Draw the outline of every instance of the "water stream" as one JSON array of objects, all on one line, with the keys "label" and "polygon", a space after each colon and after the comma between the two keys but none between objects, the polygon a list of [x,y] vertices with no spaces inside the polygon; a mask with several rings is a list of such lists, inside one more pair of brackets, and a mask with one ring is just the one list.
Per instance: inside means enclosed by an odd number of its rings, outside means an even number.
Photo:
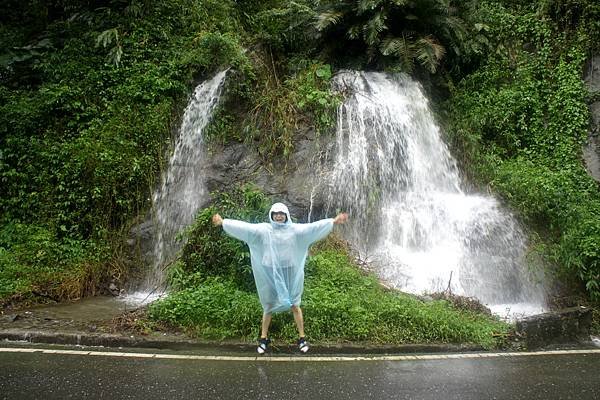
[{"label": "water stream", "polygon": [[[344,93],[346,99],[338,110],[335,162],[319,186],[326,193],[329,211],[343,209],[350,212],[352,222],[344,226],[343,234],[359,251],[361,258],[374,266],[382,279],[400,290],[418,294],[445,291],[460,295],[476,297],[498,314],[527,315],[542,312],[544,308],[544,289],[528,270],[524,261],[526,246],[525,236],[514,218],[493,198],[487,195],[466,193],[456,163],[442,139],[442,135],[420,86],[407,76],[345,71],[334,78],[334,89]],[[152,196],[156,228],[152,269],[138,291],[128,296],[128,301],[147,302],[162,294],[165,288],[165,268],[184,244],[176,236],[192,222],[196,212],[207,200],[202,163],[204,156],[202,132],[210,120],[212,112],[219,99],[226,70],[197,87],[186,109],[173,152],[160,186]]]},{"label": "water stream", "polygon": [[205,186],[203,164],[204,158],[203,131],[210,120],[214,109],[219,100],[227,71],[223,71],[197,86],[186,107],[173,151],[160,185],[153,194],[154,240],[154,250],[150,269],[146,278],[135,292],[127,296],[127,301],[140,302],[150,302],[165,291],[165,269],[185,243],[177,237],[183,229],[191,224],[199,207],[208,200]]},{"label": "water stream", "polygon": [[342,209],[350,212],[352,222],[344,226],[343,234],[358,250],[362,258],[374,265],[381,278],[397,289],[417,294],[447,291],[460,295],[476,297],[498,314],[527,315],[542,312],[544,308],[544,289],[528,270],[524,261],[526,246],[525,236],[514,218],[491,196],[465,193],[456,163],[442,139],[442,135],[419,84],[404,75],[345,71],[334,77],[334,88],[346,96],[338,111],[334,166],[322,183],[326,188],[329,211]]}]

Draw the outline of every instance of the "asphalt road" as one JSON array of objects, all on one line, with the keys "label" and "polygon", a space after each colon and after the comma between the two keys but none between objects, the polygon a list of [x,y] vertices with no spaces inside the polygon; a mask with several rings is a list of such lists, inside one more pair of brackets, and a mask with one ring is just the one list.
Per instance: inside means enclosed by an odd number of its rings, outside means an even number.
[{"label": "asphalt road", "polygon": [[[335,360],[327,358],[304,358],[300,356],[257,359],[251,357],[209,358],[182,359],[182,355],[174,354],[175,359],[153,358],[151,354],[118,354],[78,351],[68,354],[34,352],[0,349],[0,399],[9,399],[254,399],[477,399],[546,399],[600,399],[600,350],[581,353],[539,354],[509,356],[469,355],[463,358],[407,360],[392,361],[380,359],[358,360],[352,357]],[[159,357],[171,357],[162,353]]]}]

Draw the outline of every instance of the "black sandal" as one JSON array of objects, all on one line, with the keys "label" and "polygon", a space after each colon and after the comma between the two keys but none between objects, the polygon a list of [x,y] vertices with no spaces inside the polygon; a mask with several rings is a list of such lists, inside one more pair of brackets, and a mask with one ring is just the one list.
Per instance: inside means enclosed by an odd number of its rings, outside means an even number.
[{"label": "black sandal", "polygon": [[307,341],[306,341],[304,337],[301,337],[298,341],[298,347],[301,353],[307,353],[309,349],[309,345]]},{"label": "black sandal", "polygon": [[270,343],[270,339],[266,338],[260,338],[259,340],[259,344],[257,348],[257,352],[260,354],[264,354],[268,349]]}]

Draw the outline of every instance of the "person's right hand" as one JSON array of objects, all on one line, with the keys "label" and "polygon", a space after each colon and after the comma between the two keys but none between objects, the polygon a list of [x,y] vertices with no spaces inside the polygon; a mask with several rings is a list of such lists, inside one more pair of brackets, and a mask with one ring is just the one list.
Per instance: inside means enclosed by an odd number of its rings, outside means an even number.
[{"label": "person's right hand", "polygon": [[216,226],[221,226],[223,222],[223,218],[217,213],[218,214],[213,215],[212,220],[213,225]]},{"label": "person's right hand", "polygon": [[334,221],[334,224],[344,224],[348,219],[348,214],[344,212],[339,214],[335,217]]}]

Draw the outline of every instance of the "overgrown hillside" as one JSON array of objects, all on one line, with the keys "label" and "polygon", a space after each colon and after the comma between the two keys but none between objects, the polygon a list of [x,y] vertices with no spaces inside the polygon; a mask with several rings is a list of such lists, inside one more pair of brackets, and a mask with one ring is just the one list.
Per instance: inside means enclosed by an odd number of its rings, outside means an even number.
[{"label": "overgrown hillside", "polygon": [[587,103],[600,94],[587,93],[582,80],[585,63],[600,42],[600,3],[589,1],[550,1],[525,5],[490,1],[482,3],[478,14],[493,42],[486,57],[475,71],[457,82],[448,101],[449,132],[459,154],[475,178],[503,197],[527,223],[532,233],[532,255],[540,256],[555,267],[560,281],[571,284],[580,282],[595,301],[600,299],[600,194],[598,185],[588,174],[582,161],[582,147],[587,140],[590,118]]},{"label": "overgrown hillside", "polygon": [[126,279],[132,268],[123,262],[122,247],[131,224],[148,210],[150,194],[158,179],[187,98],[196,83],[222,68],[232,66],[228,93],[207,134],[212,141],[246,141],[256,146],[267,163],[271,157],[289,155],[299,121],[325,133],[331,126],[337,99],[328,92],[328,80],[337,69],[346,67],[411,72],[433,90],[450,142],[466,173],[480,186],[487,186],[506,199],[531,228],[535,252],[559,267],[561,280],[580,283],[595,300],[600,296],[600,198],[597,184],[587,176],[580,157],[588,123],[587,94],[581,81],[583,64],[600,41],[600,6],[591,0],[540,0],[527,5],[511,0],[453,2],[445,0],[402,1],[382,0],[329,1],[99,0],[5,0],[0,7],[0,179],[2,190],[0,201],[0,303],[73,298],[97,291],[109,279]]},{"label": "overgrown hillside", "polygon": [[125,276],[127,272],[121,261],[120,248],[130,221],[147,209],[149,196],[165,159],[171,135],[177,127],[179,116],[194,83],[219,68],[232,65],[241,70],[244,59],[239,41],[239,26],[235,4],[227,1],[108,1],[7,1],[1,6],[2,24],[0,31],[1,45],[0,178],[2,182],[0,246],[0,300],[12,301],[71,298],[94,292],[105,279]]}]

